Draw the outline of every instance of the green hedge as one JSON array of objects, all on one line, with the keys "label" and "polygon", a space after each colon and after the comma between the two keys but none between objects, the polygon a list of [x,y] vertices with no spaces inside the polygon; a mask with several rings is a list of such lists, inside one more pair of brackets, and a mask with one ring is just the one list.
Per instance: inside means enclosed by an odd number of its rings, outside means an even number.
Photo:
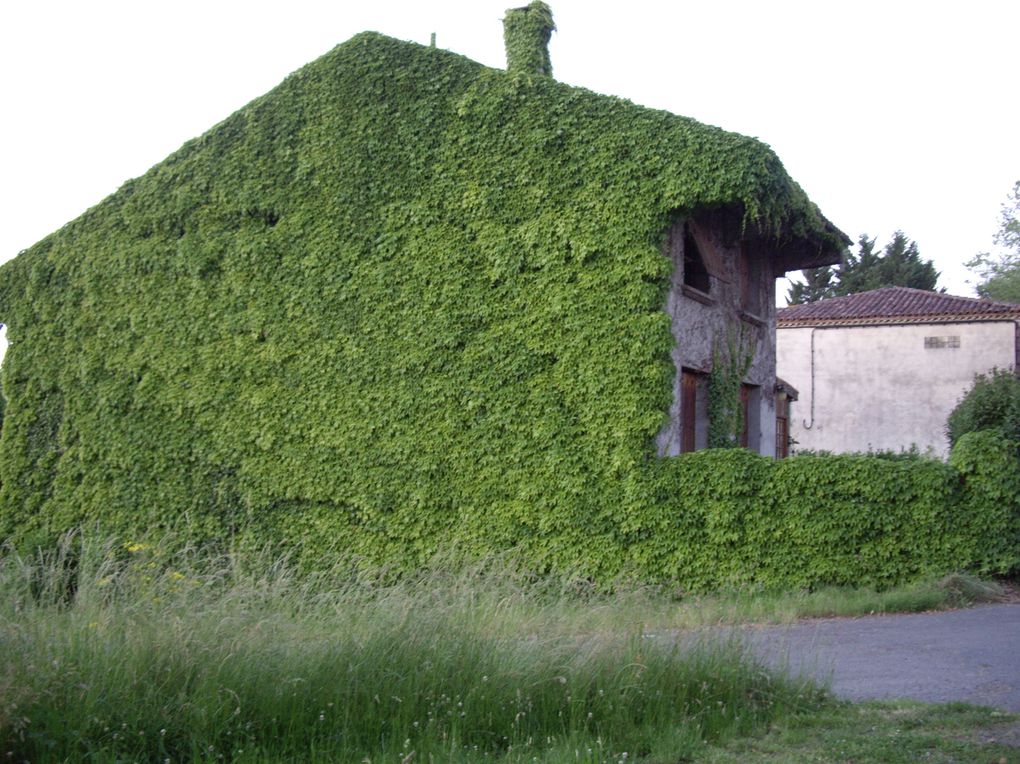
[{"label": "green hedge", "polygon": [[754,585],[768,588],[828,584],[881,586],[960,569],[1003,574],[1020,567],[1020,468],[1015,445],[995,432],[979,432],[961,439],[950,464],[924,459],[897,461],[865,456],[800,456],[778,462],[743,451],[709,450],[661,461],[653,507],[630,522],[635,531],[625,552],[639,578],[673,581],[696,590]]},{"label": "green hedge", "polygon": [[986,573],[1001,573],[1020,570],[1020,465],[1018,461],[1018,443],[1006,437],[998,429],[965,433],[959,438],[951,453],[950,464],[961,473],[967,489],[958,507],[954,529],[954,547],[965,566]]},{"label": "green hedge", "polygon": [[[447,559],[513,551],[522,563],[540,570],[553,569],[604,582],[621,577],[675,585],[693,591],[752,586],[770,588],[858,585],[882,586],[961,569],[1002,575],[1020,567],[1020,466],[1014,445],[996,433],[979,433],[961,440],[949,465],[932,459],[897,461],[865,456],[807,456],[778,461],[740,449],[707,450],[652,462],[641,478],[615,493],[617,511],[584,517],[565,515],[562,505],[536,494],[527,501],[486,513],[474,505],[462,512],[457,522],[441,528],[418,525],[385,535],[351,524],[340,525],[333,507],[324,506],[316,513],[280,512],[271,528],[258,524],[249,537],[254,544],[265,538],[288,539],[291,549],[309,565],[354,550],[376,564],[395,565],[417,550],[439,551]],[[587,506],[597,506],[595,497],[587,497]]]}]

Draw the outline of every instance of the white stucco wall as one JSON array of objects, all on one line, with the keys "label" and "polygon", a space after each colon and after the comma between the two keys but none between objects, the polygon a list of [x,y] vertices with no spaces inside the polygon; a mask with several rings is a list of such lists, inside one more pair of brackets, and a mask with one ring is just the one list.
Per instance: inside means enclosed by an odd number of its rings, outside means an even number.
[{"label": "white stucco wall", "polygon": [[[1012,368],[1016,360],[1016,324],[1011,321],[991,322],[915,324],[895,326],[805,327],[777,329],[777,375],[799,389],[799,399],[792,407],[790,428],[795,450],[807,449],[837,452],[917,448],[945,457],[949,450],[944,428],[947,417],[976,375],[995,368]],[[959,347],[925,348],[925,337],[959,337]]]}]

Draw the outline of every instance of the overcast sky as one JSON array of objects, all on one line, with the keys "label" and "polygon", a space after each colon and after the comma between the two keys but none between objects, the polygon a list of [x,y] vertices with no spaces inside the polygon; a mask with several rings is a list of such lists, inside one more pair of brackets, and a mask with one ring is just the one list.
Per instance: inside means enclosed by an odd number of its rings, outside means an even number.
[{"label": "overcast sky", "polygon": [[[898,227],[919,243],[921,254],[943,272],[939,283],[955,294],[973,294],[963,262],[991,246],[1001,204],[1020,173],[1016,55],[1020,2],[975,0],[965,3],[875,1],[827,2],[715,0],[708,2],[550,0],[558,28],[549,47],[557,80],[684,115],[768,142],[825,215],[854,239],[864,231],[885,242]],[[299,68],[360,31],[369,29],[427,45],[434,31],[439,46],[501,69],[504,65],[501,18],[513,0],[322,2],[311,0],[220,2],[216,0],[31,2],[6,4],[0,34],[2,216],[0,261],[7,260],[102,199]]]}]

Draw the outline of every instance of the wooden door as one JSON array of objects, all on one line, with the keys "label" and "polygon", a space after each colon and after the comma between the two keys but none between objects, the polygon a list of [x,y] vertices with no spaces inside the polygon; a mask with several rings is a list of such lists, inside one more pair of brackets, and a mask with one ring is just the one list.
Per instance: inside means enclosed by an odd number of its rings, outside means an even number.
[{"label": "wooden door", "polygon": [[742,431],[740,437],[740,446],[747,449],[749,445],[749,427],[750,415],[749,407],[752,387],[746,384],[741,384],[740,391],[740,409],[742,417]]},{"label": "wooden door", "polygon": [[681,405],[681,452],[693,452],[696,448],[697,398],[697,386],[698,376],[695,372],[684,370],[682,374]]}]

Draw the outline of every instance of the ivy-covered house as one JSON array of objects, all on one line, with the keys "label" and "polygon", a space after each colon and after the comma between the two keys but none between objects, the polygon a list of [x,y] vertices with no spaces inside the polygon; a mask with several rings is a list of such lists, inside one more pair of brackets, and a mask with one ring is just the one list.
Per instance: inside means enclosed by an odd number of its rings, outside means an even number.
[{"label": "ivy-covered house", "polygon": [[657,502],[664,455],[741,440],[766,455],[774,450],[775,319],[773,280],[789,270],[835,263],[847,242],[793,183],[772,151],[756,140],[554,81],[546,47],[553,19],[542,2],[506,13],[508,71],[490,69],[453,53],[364,32],[337,47],[0,268],[0,320],[10,328],[2,383],[7,406],[0,448],[0,536],[21,539],[96,521],[123,533],[176,524],[198,537],[247,536],[290,543],[309,556],[340,548],[374,559],[424,559],[446,545],[477,552],[530,543],[535,555],[569,565],[598,549],[626,549],[637,532],[627,518]]}]

